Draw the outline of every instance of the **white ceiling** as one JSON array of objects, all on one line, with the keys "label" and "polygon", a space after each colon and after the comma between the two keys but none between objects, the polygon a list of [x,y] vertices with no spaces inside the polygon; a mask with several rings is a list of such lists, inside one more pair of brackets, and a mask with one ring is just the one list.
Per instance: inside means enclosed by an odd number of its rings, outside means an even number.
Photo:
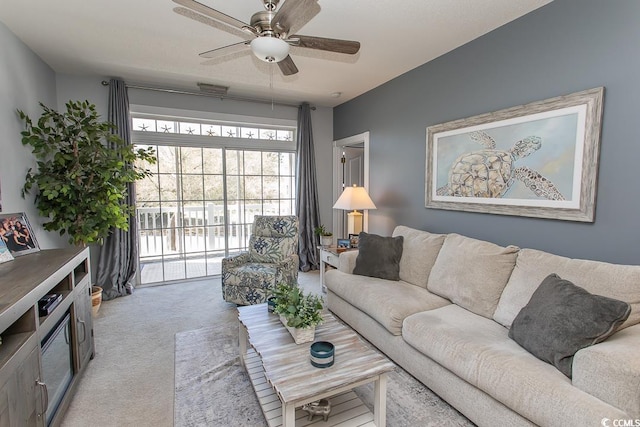
[{"label": "white ceiling", "polygon": [[[529,12],[550,2],[544,0],[319,0],[320,11],[298,34],[360,41],[362,47],[357,55],[351,56],[292,47],[291,55],[299,70],[298,74],[284,78],[275,65],[262,62],[246,51],[223,59],[207,60],[197,56],[201,52],[243,41],[238,35],[197,22],[173,12],[178,5],[170,0],[0,0],[0,20],[58,73],[122,77],[127,83],[194,91],[198,90],[197,82],[229,86],[229,95],[260,98],[293,103],[307,101],[315,105],[333,107],[357,96]],[[261,0],[199,0],[204,4],[245,22],[249,21],[252,14],[263,9]],[[270,88],[271,66],[273,69],[273,92]],[[331,95],[340,92],[339,98]]]}]

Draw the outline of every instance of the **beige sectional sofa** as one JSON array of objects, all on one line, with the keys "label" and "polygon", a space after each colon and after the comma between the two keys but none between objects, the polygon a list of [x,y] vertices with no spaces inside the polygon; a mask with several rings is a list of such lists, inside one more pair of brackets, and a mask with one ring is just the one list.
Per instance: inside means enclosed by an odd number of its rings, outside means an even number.
[{"label": "beige sectional sofa", "polygon": [[[398,226],[392,236],[403,236],[403,248],[399,272],[400,282],[352,274],[358,253],[353,251],[340,254],[340,268],[325,274],[328,308],[397,363],[475,423],[482,426],[529,425],[558,426],[601,426],[604,418],[611,420],[640,420],[640,266],[618,265],[594,261],[571,259],[536,250],[505,247],[455,234],[444,235]],[[572,378],[567,377],[554,366],[538,359],[509,337],[509,327],[545,277],[553,272],[592,293],[630,303],[632,313],[613,335],[603,342],[578,351],[574,356]]]}]

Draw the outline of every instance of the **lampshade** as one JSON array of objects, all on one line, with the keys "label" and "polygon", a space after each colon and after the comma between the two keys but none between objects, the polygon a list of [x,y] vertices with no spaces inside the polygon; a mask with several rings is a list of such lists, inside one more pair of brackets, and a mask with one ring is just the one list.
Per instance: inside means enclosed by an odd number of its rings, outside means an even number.
[{"label": "lampshade", "polygon": [[346,187],[336,202],[333,207],[335,209],[354,210],[377,209],[364,187],[358,187],[354,185],[353,187]]},{"label": "lampshade", "polygon": [[256,57],[265,62],[278,62],[284,59],[288,56],[290,48],[289,44],[279,38],[275,37],[263,36],[265,37],[258,37],[251,41],[250,46]]}]

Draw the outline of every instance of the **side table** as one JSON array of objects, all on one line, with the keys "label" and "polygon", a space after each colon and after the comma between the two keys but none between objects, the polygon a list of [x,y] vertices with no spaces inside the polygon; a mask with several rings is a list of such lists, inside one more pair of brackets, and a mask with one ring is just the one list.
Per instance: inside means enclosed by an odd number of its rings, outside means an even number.
[{"label": "side table", "polygon": [[352,250],[354,249],[346,249],[339,252],[337,247],[318,246],[320,253],[320,280],[322,287],[323,292],[326,293],[327,291],[325,284],[324,278],[325,272],[327,265],[334,268],[338,268],[339,264],[339,254],[344,251]]}]

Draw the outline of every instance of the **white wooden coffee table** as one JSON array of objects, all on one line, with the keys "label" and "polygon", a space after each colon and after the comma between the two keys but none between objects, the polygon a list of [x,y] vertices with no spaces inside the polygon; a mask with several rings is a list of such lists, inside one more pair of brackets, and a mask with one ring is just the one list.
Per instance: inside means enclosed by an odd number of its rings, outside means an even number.
[{"label": "white wooden coffee table", "polygon": [[[309,348],[311,343],[296,345],[289,333],[281,324],[277,315],[267,313],[266,303],[238,308],[239,328],[239,339],[241,359],[250,377],[269,426],[292,427],[296,425],[349,426],[375,426],[384,427],[386,422],[386,373],[394,369],[394,364],[386,357],[364,341],[352,330],[341,323],[330,313],[323,314],[324,322],[316,328],[315,341],[330,341],[335,347],[334,366],[322,369],[311,366]],[[311,424],[306,419],[307,414],[299,408],[304,404],[328,397],[332,405],[331,415],[326,423],[318,415]],[[374,383],[374,410],[373,415],[351,389],[370,382]]]}]

